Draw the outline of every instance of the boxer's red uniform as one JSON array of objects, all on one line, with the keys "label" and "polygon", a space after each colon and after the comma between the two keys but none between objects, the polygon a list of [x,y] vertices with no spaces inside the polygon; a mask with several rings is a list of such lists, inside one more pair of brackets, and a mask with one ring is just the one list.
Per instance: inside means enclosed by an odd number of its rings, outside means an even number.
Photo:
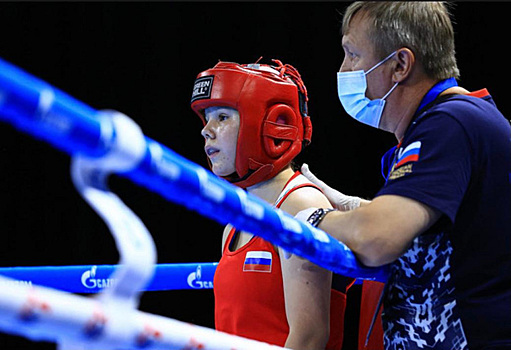
[{"label": "boxer's red uniform", "polygon": [[[250,242],[234,252],[228,249],[236,231],[233,227],[226,240],[223,254],[216,271],[214,281],[215,305],[215,325],[217,330],[281,346],[285,344],[289,331],[285,309],[285,305],[282,275],[279,255],[272,244],[257,236],[253,237]],[[346,294],[332,289],[331,296],[330,319],[330,336],[327,349],[341,349],[342,345]],[[271,257],[262,257],[257,264],[251,264],[251,256],[263,256],[262,252],[270,253]],[[311,183],[307,182],[290,189],[287,195],[297,189],[305,186],[318,187]],[[283,197],[276,205],[277,209],[287,197]]]}]

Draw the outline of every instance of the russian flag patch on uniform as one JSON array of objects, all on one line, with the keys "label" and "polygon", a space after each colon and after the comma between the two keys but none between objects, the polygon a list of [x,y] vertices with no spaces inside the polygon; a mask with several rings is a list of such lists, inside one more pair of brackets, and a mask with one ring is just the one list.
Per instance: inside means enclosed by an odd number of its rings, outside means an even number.
[{"label": "russian flag patch on uniform", "polygon": [[388,177],[388,180],[394,180],[404,176],[407,174],[412,173],[413,164],[419,160],[421,144],[421,141],[417,141],[412,143],[403,149],[399,149],[398,153],[395,160]]},{"label": "russian flag patch on uniform", "polygon": [[243,266],[243,272],[263,272],[270,273],[272,266],[272,253],[267,251],[251,251],[247,252]]},{"label": "russian flag patch on uniform", "polygon": [[398,157],[395,165],[394,168],[397,168],[407,163],[411,162],[415,162],[419,160],[419,155],[421,146],[421,142],[420,141],[416,141],[407,146],[404,150],[400,150],[399,154],[398,152]]}]

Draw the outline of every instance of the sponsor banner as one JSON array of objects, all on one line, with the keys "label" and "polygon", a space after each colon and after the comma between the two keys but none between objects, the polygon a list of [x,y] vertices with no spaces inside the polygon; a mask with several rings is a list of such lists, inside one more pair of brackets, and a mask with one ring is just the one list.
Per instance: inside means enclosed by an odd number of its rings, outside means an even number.
[{"label": "sponsor banner", "polygon": [[[86,266],[57,266],[35,267],[22,267],[0,268],[0,274],[17,280],[11,283],[27,285],[39,285],[74,293],[97,293],[114,285],[117,281],[111,277],[117,266],[113,265],[98,265]],[[213,289],[213,279],[217,263],[187,263],[183,264],[156,264],[154,277],[143,290],[148,291],[179,290],[190,289]]]}]

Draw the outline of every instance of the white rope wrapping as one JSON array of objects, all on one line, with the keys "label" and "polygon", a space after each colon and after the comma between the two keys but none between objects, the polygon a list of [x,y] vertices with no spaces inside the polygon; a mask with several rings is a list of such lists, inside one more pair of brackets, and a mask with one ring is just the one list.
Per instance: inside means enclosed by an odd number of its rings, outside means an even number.
[{"label": "white rope wrapping", "polygon": [[101,302],[97,299],[84,297],[43,287],[33,287],[16,284],[4,277],[0,277],[0,328],[10,333],[24,336],[35,341],[49,341],[63,344],[84,345],[87,350],[102,349],[191,349],[215,349],[262,350],[283,348],[239,337],[172,319],[146,313],[137,310]]},{"label": "white rope wrapping", "polygon": [[152,236],[138,216],[129,209],[120,198],[108,189],[106,181],[111,173],[131,170],[137,166],[144,157],[146,146],[144,136],[140,128],[132,119],[121,113],[114,111],[102,111],[100,117],[102,130],[111,130],[109,139],[111,146],[110,150],[101,157],[88,157],[78,154],[73,155],[71,165],[71,173],[73,182],[78,192],[105,222],[114,238],[120,256],[119,267],[114,273],[113,279],[117,281],[112,288],[103,291],[97,296],[104,299],[108,298],[111,303],[125,303],[126,307],[137,308],[141,291],[153,276],[155,265],[157,261],[156,250]]}]

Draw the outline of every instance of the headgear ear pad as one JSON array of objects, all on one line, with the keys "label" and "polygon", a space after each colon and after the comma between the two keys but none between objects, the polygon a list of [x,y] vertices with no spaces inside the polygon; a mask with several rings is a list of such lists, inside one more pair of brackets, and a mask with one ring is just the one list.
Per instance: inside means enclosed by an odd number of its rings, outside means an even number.
[{"label": "headgear ear pad", "polygon": [[296,115],[292,108],[284,104],[278,104],[270,107],[263,123],[263,138],[264,148],[269,157],[276,158],[281,157],[292,146],[294,141],[298,139],[298,134],[297,119],[302,117]]},{"label": "headgear ear pad", "polygon": [[[295,158],[302,150],[302,144],[310,142],[312,127],[309,118],[300,106],[300,102],[307,101],[306,91],[296,70],[289,65],[277,67],[265,65],[240,65],[235,63],[219,62],[216,66],[199,74],[196,79],[191,107],[202,119],[205,125],[204,109],[214,106],[224,106],[237,109],[240,115],[240,123],[235,162],[236,174],[225,178],[240,187],[245,188],[273,177]],[[305,91],[305,96],[299,97],[299,86],[285,73],[287,69],[292,69],[293,78],[298,79],[302,87],[300,89]],[[280,74],[275,68],[281,68]]]}]

